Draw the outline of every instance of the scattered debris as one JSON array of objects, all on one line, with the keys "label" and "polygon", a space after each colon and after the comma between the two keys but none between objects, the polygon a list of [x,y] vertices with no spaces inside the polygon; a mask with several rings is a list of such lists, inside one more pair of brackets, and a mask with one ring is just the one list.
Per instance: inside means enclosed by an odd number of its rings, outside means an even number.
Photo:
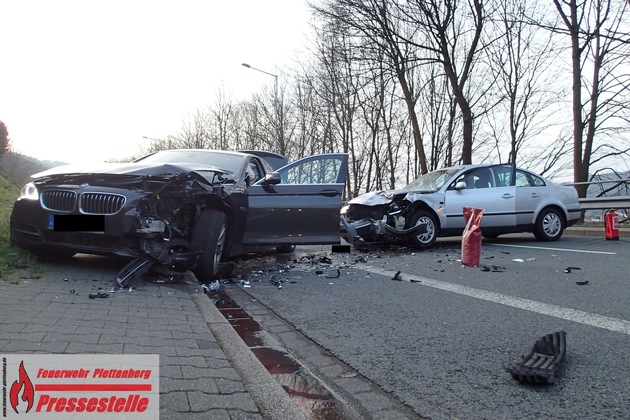
[{"label": "scattered debris", "polygon": [[488,266],[489,265],[484,265],[481,267],[481,271],[486,272],[503,272],[505,271],[505,267],[502,267],[494,265]]},{"label": "scattered debris", "polygon": [[339,278],[340,276],[340,271],[339,269],[335,269],[335,270],[330,271],[327,273],[326,274],[325,278]]},{"label": "scattered debris", "polygon": [[109,293],[104,291],[105,290],[98,290],[97,292],[89,295],[89,298],[92,299],[101,298],[105,298],[109,297]]},{"label": "scattered debris", "polygon": [[326,256],[322,256],[319,258],[319,262],[325,264],[332,264],[332,260],[328,257]]},{"label": "scattered debris", "polygon": [[202,284],[201,287],[205,294],[215,294],[219,292],[220,290],[221,285],[218,279],[213,282],[211,283]]},{"label": "scattered debris", "polygon": [[514,262],[516,262],[520,263],[524,262],[524,260],[520,258],[516,258],[511,260]]},{"label": "scattered debris", "polygon": [[522,356],[522,360],[518,362],[508,370],[514,379],[523,382],[534,384],[552,384],[555,380],[555,375],[563,361],[566,353],[566,332],[561,330],[544,336],[538,339],[527,356]]},{"label": "scattered debris", "polygon": [[395,275],[393,276],[392,280],[398,281],[402,281],[403,280],[401,275],[401,271],[397,271]]},{"label": "scattered debris", "polygon": [[415,279],[410,279],[409,281],[412,283],[421,283],[421,280]]},{"label": "scattered debris", "polygon": [[589,284],[589,281],[587,280],[583,281],[576,281],[576,284],[579,285],[585,285]]},{"label": "scattered debris", "polygon": [[341,377],[344,378],[353,378],[357,376],[358,374],[355,372],[348,372],[341,374]]},{"label": "scattered debris", "polygon": [[579,267],[568,267],[563,271],[566,273],[570,273],[574,270],[581,270],[581,268]]}]

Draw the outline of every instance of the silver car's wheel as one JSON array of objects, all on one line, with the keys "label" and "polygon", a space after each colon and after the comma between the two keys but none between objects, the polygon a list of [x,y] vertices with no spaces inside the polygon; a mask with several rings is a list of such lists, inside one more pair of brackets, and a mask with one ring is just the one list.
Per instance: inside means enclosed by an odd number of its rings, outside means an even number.
[{"label": "silver car's wheel", "polygon": [[547,208],[540,213],[534,229],[534,234],[537,239],[541,241],[554,241],[559,239],[562,235],[564,228],[564,219],[558,210],[551,208]]},{"label": "silver car's wheel", "polygon": [[198,263],[192,271],[200,281],[209,281],[217,275],[226,239],[226,217],[224,213],[218,210],[206,209],[202,213],[198,219],[194,228],[190,243],[192,252],[200,252]]},{"label": "silver car's wheel", "polygon": [[410,221],[410,226],[420,226],[422,225],[426,227],[426,232],[412,237],[411,240],[412,245],[423,250],[430,247],[436,242],[438,232],[436,222],[434,216],[427,211],[421,210],[414,213]]}]

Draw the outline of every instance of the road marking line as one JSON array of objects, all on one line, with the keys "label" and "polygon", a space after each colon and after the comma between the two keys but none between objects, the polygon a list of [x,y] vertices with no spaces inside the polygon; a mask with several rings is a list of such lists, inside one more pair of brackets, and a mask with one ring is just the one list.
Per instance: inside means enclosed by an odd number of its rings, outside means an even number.
[{"label": "road marking line", "polygon": [[547,247],[529,246],[521,245],[503,244],[487,243],[482,244],[485,246],[514,247],[519,248],[537,249],[546,250],[560,251],[571,252],[586,253],[608,255],[618,255],[614,252],[592,251],[573,249],[555,248]]},{"label": "road marking line", "polygon": [[[483,290],[437,280],[405,273],[401,273],[402,281],[420,280],[419,284],[430,287],[512,307],[527,310],[533,312],[612,331],[630,335],[630,321],[624,320],[544,303],[536,301]],[[396,272],[371,266],[369,267],[361,267],[362,270],[392,278],[393,278]]]}]

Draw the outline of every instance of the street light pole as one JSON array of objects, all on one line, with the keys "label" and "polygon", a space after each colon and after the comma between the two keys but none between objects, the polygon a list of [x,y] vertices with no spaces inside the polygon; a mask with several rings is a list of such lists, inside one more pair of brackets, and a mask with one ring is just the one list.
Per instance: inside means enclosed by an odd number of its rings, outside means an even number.
[{"label": "street light pole", "polygon": [[275,152],[280,154],[280,114],[278,96],[278,75],[270,73],[260,69],[253,67],[246,63],[241,63],[244,67],[255,70],[268,75],[274,77],[274,97],[275,119],[275,132],[274,136],[275,144]]}]

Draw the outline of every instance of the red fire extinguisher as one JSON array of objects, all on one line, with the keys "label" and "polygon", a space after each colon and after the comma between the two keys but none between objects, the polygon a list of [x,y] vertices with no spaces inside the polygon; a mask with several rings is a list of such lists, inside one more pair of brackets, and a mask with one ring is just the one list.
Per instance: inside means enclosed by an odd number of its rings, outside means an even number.
[{"label": "red fire extinguisher", "polygon": [[614,209],[609,209],[605,214],[605,230],[606,240],[619,240],[619,218],[617,214]]}]

